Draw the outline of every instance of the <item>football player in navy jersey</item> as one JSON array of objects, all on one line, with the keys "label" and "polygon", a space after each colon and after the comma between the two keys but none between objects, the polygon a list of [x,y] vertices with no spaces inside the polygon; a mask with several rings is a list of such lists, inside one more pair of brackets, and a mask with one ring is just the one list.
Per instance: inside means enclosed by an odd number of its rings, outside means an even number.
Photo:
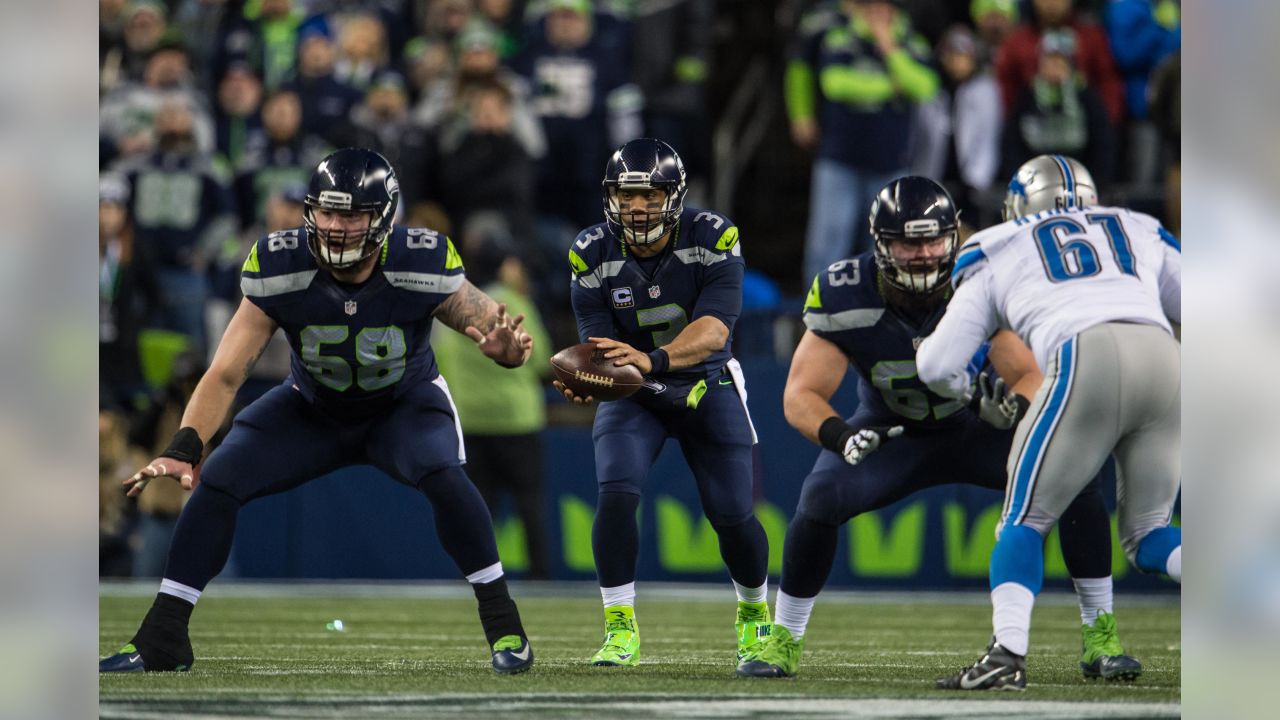
[{"label": "football player in navy jersey", "polygon": [[[668,437],[677,439],[696,481],[704,512],[718,536],[721,553],[738,594],[736,625],[739,661],[770,629],[767,602],[767,538],[753,511],[752,448],[757,439],[746,406],[746,392],[740,367],[730,352],[730,337],[741,307],[744,265],[736,226],[722,215],[685,206],[686,174],[679,156],[668,144],[655,139],[637,139],[620,146],[608,161],[603,184],[605,221],[581,231],[569,252],[572,302],[582,342],[593,342],[617,365],[634,365],[647,377],[646,387],[626,399],[603,403],[596,413],[593,430],[598,496],[592,535],[593,551],[606,614],[604,646],[590,659],[593,665],[632,666],[640,659],[640,642],[635,613],[635,577],[639,538],[636,513],[648,471]],[[580,397],[557,381],[555,386],[575,403],[592,402],[592,397]]]},{"label": "football player in navy jersey", "polygon": [[[195,661],[188,633],[189,616],[206,584],[221,571],[230,553],[238,510],[251,500],[286,491],[346,465],[373,464],[397,481],[420,490],[431,503],[440,542],[473,587],[495,671],[506,674],[528,669],[534,659],[516,607],[507,590],[488,510],[461,467],[465,460],[461,433],[445,379],[439,375],[428,339],[433,318],[473,339],[486,356],[507,367],[522,365],[533,344],[520,322],[465,279],[462,262],[449,239],[430,229],[393,226],[400,188],[389,161],[371,150],[347,148],[326,156],[313,173],[305,200],[304,226],[262,237],[251,250],[242,270],[243,300],[224,334],[210,367],[197,386],[170,446],[124,484],[132,497],[159,476],[174,479],[193,492],[178,521],[160,590],[135,637],[116,654],[100,661],[100,672],[184,671]],[[283,329],[292,350],[292,376],[239,413],[224,441],[201,467],[204,445],[221,425],[239,387],[277,328]]]},{"label": "football player in navy jersey", "polygon": [[[1001,331],[970,361],[975,372],[987,367],[970,402],[937,396],[917,378],[915,349],[933,330],[946,309],[951,292],[949,280],[959,244],[957,214],[947,190],[928,178],[911,176],[895,179],[879,191],[869,215],[875,250],[835,263],[814,279],[803,311],[807,329],[794,355],[783,400],[787,422],[824,449],[807,477],[784,543],[782,579],[774,610],[775,622],[771,636],[737,668],[740,676],[783,677],[797,673],[808,617],[833,565],[840,527],[857,515],[883,508],[925,487],[961,482],[1003,491],[1006,481],[1005,465],[1015,426],[1041,378],[1034,356],[1011,332]],[[1083,623],[1082,671],[1089,677],[1136,677],[1142,670],[1138,661],[1125,655],[1117,636],[1112,603],[1110,522],[1096,477],[1067,510],[1060,537],[1064,558],[1078,590]],[[842,418],[829,404],[850,365],[857,372],[859,405],[852,417]]]}]

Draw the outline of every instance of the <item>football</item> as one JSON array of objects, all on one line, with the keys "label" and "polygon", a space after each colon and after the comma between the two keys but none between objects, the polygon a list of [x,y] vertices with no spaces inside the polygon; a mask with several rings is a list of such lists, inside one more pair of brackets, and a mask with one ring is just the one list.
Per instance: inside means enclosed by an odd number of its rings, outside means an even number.
[{"label": "football", "polygon": [[643,376],[635,366],[615,366],[612,359],[604,359],[604,350],[597,350],[594,343],[582,343],[565,348],[554,355],[550,361],[557,379],[579,396],[590,396],[597,400],[617,400],[631,395],[643,385]]}]

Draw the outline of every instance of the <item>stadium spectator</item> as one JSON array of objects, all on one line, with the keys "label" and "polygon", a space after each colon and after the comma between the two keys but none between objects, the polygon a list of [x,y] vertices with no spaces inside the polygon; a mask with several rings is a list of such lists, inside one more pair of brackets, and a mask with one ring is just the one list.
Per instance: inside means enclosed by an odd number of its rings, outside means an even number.
[{"label": "stadium spectator", "polygon": [[100,94],[113,88],[120,83],[120,66],[123,58],[124,36],[124,27],[126,18],[127,0],[99,0],[99,88]]},{"label": "stadium spectator", "polygon": [[135,398],[145,393],[139,358],[137,333],[159,300],[153,269],[143,248],[135,243],[133,230],[128,218],[129,189],[125,178],[106,174],[99,183],[99,376],[100,394],[115,408],[133,408]]},{"label": "stadium spectator", "polygon": [[[122,42],[100,49],[102,56],[100,70],[100,88],[110,91],[130,83],[141,83],[144,79],[149,58],[160,42],[167,28],[167,13],[164,5],[153,0],[133,0],[123,12]],[[112,3],[108,1],[106,10],[110,11]]]},{"label": "stadium spectator", "polygon": [[511,132],[531,158],[540,158],[546,153],[546,139],[540,122],[530,107],[527,84],[510,70],[502,65],[498,51],[500,37],[485,20],[473,19],[458,36],[456,43],[457,69],[450,81],[436,83],[414,109],[415,120],[426,127],[435,128],[449,125],[466,116],[465,99],[471,87],[500,84],[508,91],[511,116]]},{"label": "stadium spectator", "polygon": [[[174,433],[179,429],[183,410],[204,370],[203,355],[189,351],[175,358],[171,378],[145,413],[140,416],[130,429],[130,443],[139,450],[131,455],[134,462],[163,451]],[[163,573],[170,542],[178,518],[188,495],[179,483],[156,483],[149,493],[137,498],[137,514],[132,571],[134,577],[160,577]],[[117,484],[130,473],[125,468],[115,479]]]},{"label": "stadium spectator", "polygon": [[1148,79],[1155,68],[1167,57],[1179,48],[1181,40],[1179,4],[1174,0],[1111,0],[1106,9],[1105,19],[1107,31],[1115,61],[1124,83],[1129,117],[1140,121],[1147,117],[1147,95]]},{"label": "stadium spectator", "polygon": [[450,49],[447,43],[441,39],[418,36],[407,42],[404,52],[403,63],[409,83],[410,96],[416,107],[436,89],[438,85],[447,84],[453,76],[454,64]]},{"label": "stadium spectator", "polygon": [[465,224],[460,251],[467,259],[468,278],[497,301],[506,304],[508,314],[525,316],[523,327],[534,338],[534,352],[528,363],[512,372],[486,361],[473,341],[455,333],[433,333],[433,345],[442,375],[450,381],[468,455],[467,473],[484,498],[495,521],[501,514],[502,496],[509,496],[523,527],[528,565],[526,579],[549,579],[551,575],[547,531],[542,432],[547,423],[543,385],[552,347],[535,305],[530,298],[530,282],[504,220],[498,215],[476,214]]},{"label": "stadium spectator", "polygon": [[427,182],[426,175],[431,149],[431,135],[416,123],[410,115],[405,81],[399,73],[387,70],[379,73],[371,82],[363,102],[352,109],[350,116],[351,136],[341,145],[374,149],[396,165],[403,199],[407,208],[426,199]]},{"label": "stadium spectator", "polygon": [[321,18],[305,24],[300,30],[298,67],[296,77],[286,87],[297,93],[302,105],[302,128],[304,133],[325,139],[328,143],[336,145],[347,130],[346,124],[351,108],[360,102],[362,96],[360,91],[337,78],[334,73],[336,50],[328,23]]},{"label": "stadium spectator", "polygon": [[802,20],[786,73],[786,97],[793,141],[806,150],[817,149],[812,172],[809,221],[804,252],[803,277],[811,278],[836,260],[869,249],[871,241],[865,219],[876,190],[906,170],[915,105],[934,99],[939,82],[927,43],[914,32],[906,15],[888,0],[846,0],[838,5],[824,5]]},{"label": "stadium spectator", "polygon": [[688,166],[691,191],[698,197],[706,192],[707,175],[711,167],[710,125],[706,118],[706,82],[709,71],[713,36],[708,30],[712,24],[714,5],[713,0],[679,0],[671,3],[638,5],[632,28],[633,78],[644,98],[643,124],[647,135],[661,138],[678,149]]},{"label": "stadium spectator", "polygon": [[223,173],[215,168],[212,153],[199,148],[196,141],[192,111],[181,99],[173,98],[163,104],[155,118],[156,151],[120,163],[120,170],[128,179],[130,190],[130,215],[134,223],[136,242],[155,262],[160,301],[156,319],[160,327],[188,335],[197,347],[202,347],[205,334],[203,313],[208,291],[206,269],[211,256],[234,231],[234,209]]},{"label": "stadium spectator", "polygon": [[1180,50],[1167,58],[1153,73],[1150,85],[1149,117],[1160,133],[1166,162],[1165,193],[1165,224],[1174,235],[1180,237],[1180,206],[1181,90],[1181,55]]},{"label": "stadium spectator", "polygon": [[1091,168],[1093,177],[1100,183],[1108,183],[1114,168],[1114,132],[1098,94],[1078,76],[1074,69],[1075,37],[1068,29],[1044,33],[1041,39],[1039,70],[1028,87],[1022,91],[1004,130],[1002,177],[1011,177],[1017,167],[1031,157],[1042,154],[1061,154],[1075,157]]},{"label": "stadium spectator", "polygon": [[1018,0],[972,0],[970,7],[971,19],[988,52],[992,52],[1000,47],[1007,36],[1017,25],[1020,18]]},{"label": "stadium spectator", "polygon": [[262,104],[262,130],[251,135],[242,163],[235,170],[235,189],[240,229],[264,221],[266,200],[285,185],[305,182],[315,164],[329,151],[326,144],[318,138],[305,134],[301,128],[302,108],[298,95],[290,89],[281,89],[272,93]]},{"label": "stadium spectator", "polygon": [[225,0],[173,0],[174,12],[173,24],[187,41],[192,64],[196,74],[199,86],[207,90],[215,90],[227,68],[218,64],[219,42],[223,28],[231,23],[229,15],[240,7],[236,4]]},{"label": "stadium spectator", "polygon": [[99,577],[127,577],[132,574],[133,552],[129,542],[134,519],[133,506],[126,499],[120,488],[121,479],[128,476],[138,459],[130,454],[127,441],[128,419],[119,409],[108,406],[99,409]]},{"label": "stadium spectator", "polygon": [[921,106],[920,140],[916,165],[918,174],[940,180],[952,196],[963,223],[972,228],[982,228],[987,224],[981,199],[981,193],[991,188],[1000,168],[1001,132],[1003,117],[999,89],[984,60],[986,54],[972,30],[962,25],[953,25],[944,35],[937,49],[942,83],[937,99]]},{"label": "stadium spectator", "polygon": [[334,73],[339,80],[361,91],[365,91],[376,74],[387,66],[389,59],[385,29],[377,16],[369,14],[358,14],[347,17],[340,27],[338,34],[337,51]]},{"label": "stadium spectator", "polygon": [[153,122],[161,105],[171,100],[185,105],[192,116],[192,131],[198,149],[206,153],[214,148],[213,123],[204,94],[195,86],[184,41],[177,34],[169,33],[156,45],[147,59],[142,82],[131,82],[119,88],[103,99],[100,105],[100,133],[115,154],[124,157],[149,152],[155,145]]},{"label": "stadium spectator", "polygon": [[533,210],[533,167],[530,157],[514,134],[511,94],[504,84],[494,81],[470,87],[465,98],[465,117],[440,129],[439,137],[440,164],[437,173],[438,198],[450,216],[453,227],[466,227],[474,214],[483,211],[496,212],[514,232],[523,244],[532,240]]},{"label": "stadium spectator", "polygon": [[260,109],[264,90],[259,79],[246,63],[237,63],[230,66],[218,85],[217,106],[215,112],[215,145],[219,158],[231,168],[239,167],[243,163],[251,137],[261,130]]},{"label": "stadium spectator", "polygon": [[505,60],[514,56],[523,45],[525,26],[523,19],[523,8],[516,6],[524,4],[522,0],[477,0],[476,13],[495,28],[499,36],[498,47],[499,56]]},{"label": "stadium spectator", "polygon": [[[612,148],[641,135],[641,96],[630,80],[632,72],[627,60],[627,48],[616,33],[596,33],[600,16],[593,15],[591,0],[548,0],[547,13],[512,66],[531,85],[531,106],[543,125],[548,152],[536,162],[535,182],[537,188],[538,236],[546,267],[558,267],[576,229],[597,223],[601,212],[599,176]],[[568,287],[557,281],[552,289],[563,294]]]},{"label": "stadium spectator", "polygon": [[1083,74],[1088,84],[1098,93],[1113,124],[1118,124],[1124,119],[1124,88],[1117,73],[1105,32],[1097,23],[1078,14],[1073,7],[1073,0],[1032,0],[1032,18],[1012,31],[997,50],[995,65],[996,76],[1000,86],[1007,116],[1012,113],[1019,97],[1039,70],[1039,45],[1042,34],[1051,31],[1067,31],[1075,36],[1076,66]]},{"label": "stadium spectator", "polygon": [[241,61],[249,64],[262,79],[262,85],[270,92],[292,77],[297,65],[298,30],[307,16],[292,0],[255,0],[243,4],[243,13],[228,19],[227,28],[216,45],[214,65],[215,77],[221,77],[227,65]]},{"label": "stadium spectator", "polygon": [[428,5],[423,29],[423,33],[426,37],[440,40],[452,46],[472,15],[474,9],[472,0],[435,0]]}]

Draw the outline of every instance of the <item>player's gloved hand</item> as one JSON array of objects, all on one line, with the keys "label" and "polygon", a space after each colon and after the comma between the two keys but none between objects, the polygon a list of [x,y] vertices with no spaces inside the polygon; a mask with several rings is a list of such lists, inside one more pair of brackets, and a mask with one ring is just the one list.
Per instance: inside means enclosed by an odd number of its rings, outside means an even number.
[{"label": "player's gloved hand", "polygon": [[899,436],[905,431],[902,425],[896,426],[869,426],[856,431],[845,443],[841,453],[845,461],[851,465],[856,465],[863,460],[872,452],[879,448],[882,443]]},{"label": "player's gloved hand", "polygon": [[980,373],[977,377],[977,385],[978,393],[975,399],[977,404],[976,411],[980,419],[998,429],[1012,428],[1019,418],[1019,405],[1015,395],[1002,378],[997,377],[993,382],[989,373]]}]

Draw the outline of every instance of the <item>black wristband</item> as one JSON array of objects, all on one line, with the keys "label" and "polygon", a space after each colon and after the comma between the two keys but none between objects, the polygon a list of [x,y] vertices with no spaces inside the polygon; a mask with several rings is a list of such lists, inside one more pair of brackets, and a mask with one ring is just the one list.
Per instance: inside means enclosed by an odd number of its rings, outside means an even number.
[{"label": "black wristband", "polygon": [[820,443],[824,448],[837,453],[842,453],[845,445],[850,437],[855,433],[854,429],[837,416],[832,416],[824,421],[820,427],[818,433]]},{"label": "black wristband", "polygon": [[197,432],[192,427],[183,427],[175,434],[167,448],[160,453],[160,457],[168,457],[182,461],[194,466],[200,462],[203,452],[203,444]]},{"label": "black wristband", "polygon": [[1030,400],[1019,394],[1014,394],[1014,400],[1017,405],[1017,411],[1015,416],[1014,425],[1020,423],[1027,413],[1030,405]]},{"label": "black wristband", "polygon": [[652,366],[650,374],[658,374],[666,372],[669,368],[670,361],[668,353],[663,348],[659,347],[647,354]]}]

